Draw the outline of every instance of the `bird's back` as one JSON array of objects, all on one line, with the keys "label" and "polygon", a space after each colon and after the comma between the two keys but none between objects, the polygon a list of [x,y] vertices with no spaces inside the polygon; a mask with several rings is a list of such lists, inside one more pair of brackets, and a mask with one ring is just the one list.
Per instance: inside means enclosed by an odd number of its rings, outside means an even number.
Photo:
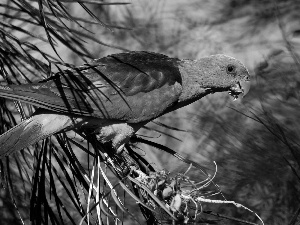
[{"label": "bird's back", "polygon": [[76,115],[92,116],[105,119],[120,120],[135,123],[150,120],[158,116],[167,108],[176,102],[181,91],[181,76],[178,67],[179,59],[171,58],[161,54],[145,52],[132,52],[111,55],[91,62],[80,67],[67,70],[60,72],[49,78],[38,83],[21,85],[0,86],[0,97],[23,101],[39,107],[61,113],[68,113]]}]

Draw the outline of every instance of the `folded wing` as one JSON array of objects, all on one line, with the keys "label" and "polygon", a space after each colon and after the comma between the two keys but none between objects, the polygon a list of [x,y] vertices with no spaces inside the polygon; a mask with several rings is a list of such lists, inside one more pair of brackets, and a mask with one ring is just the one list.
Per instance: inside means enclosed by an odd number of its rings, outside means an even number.
[{"label": "folded wing", "polygon": [[81,67],[60,72],[46,80],[37,83],[21,85],[0,86],[0,97],[4,97],[29,103],[39,107],[62,113],[68,113],[76,115],[92,116],[105,119],[120,120],[133,123],[150,120],[162,114],[167,108],[176,103],[181,92],[181,76],[178,67],[179,59],[171,58],[157,53],[141,52],[132,52],[112,55],[94,61]]}]

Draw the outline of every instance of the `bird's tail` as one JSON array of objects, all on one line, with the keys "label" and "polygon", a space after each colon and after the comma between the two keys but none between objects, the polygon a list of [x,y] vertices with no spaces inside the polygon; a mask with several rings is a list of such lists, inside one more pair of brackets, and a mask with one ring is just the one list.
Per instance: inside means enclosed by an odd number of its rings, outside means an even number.
[{"label": "bird's tail", "polygon": [[0,158],[9,155],[14,152],[25,148],[43,139],[64,129],[72,125],[72,119],[68,116],[56,114],[39,114],[25,120],[16,126],[12,128],[0,136]]}]

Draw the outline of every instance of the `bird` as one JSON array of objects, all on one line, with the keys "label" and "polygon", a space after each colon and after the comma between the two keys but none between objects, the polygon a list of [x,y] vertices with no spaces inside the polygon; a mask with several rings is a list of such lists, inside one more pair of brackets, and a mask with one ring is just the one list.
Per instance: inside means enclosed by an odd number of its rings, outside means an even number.
[{"label": "bird", "polygon": [[60,71],[45,79],[38,82],[15,85],[0,85],[0,98],[13,100],[31,104],[37,108],[32,115],[4,133],[0,137],[0,159],[31,145],[54,134],[70,130],[79,130],[95,134],[100,142],[105,143],[110,142],[117,153],[123,150],[124,146],[137,131],[149,122],[167,113],[188,105],[209,94],[220,92],[228,92],[235,99],[246,94],[250,87],[250,75],[243,63],[232,57],[221,54],[212,55],[195,60],[174,58],[158,53],[143,51],[133,51],[109,55],[100,59],[96,59],[79,67],[75,67]]}]

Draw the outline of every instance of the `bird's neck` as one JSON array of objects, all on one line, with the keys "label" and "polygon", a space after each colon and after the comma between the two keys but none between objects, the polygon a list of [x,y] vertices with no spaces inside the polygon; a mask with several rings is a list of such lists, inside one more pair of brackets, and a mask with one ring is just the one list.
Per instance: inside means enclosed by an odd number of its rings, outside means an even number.
[{"label": "bird's neck", "polygon": [[[209,75],[203,68],[195,67],[196,61],[190,60],[182,60],[179,66],[180,74],[181,72],[182,82],[182,92],[180,96],[178,101],[179,107],[182,107],[192,103],[193,102],[198,100],[208,94],[211,93],[211,89],[208,86],[206,82],[210,79]],[[199,64],[199,60],[198,59],[197,64]],[[199,59],[201,60],[205,60],[205,58],[203,59]]]}]

